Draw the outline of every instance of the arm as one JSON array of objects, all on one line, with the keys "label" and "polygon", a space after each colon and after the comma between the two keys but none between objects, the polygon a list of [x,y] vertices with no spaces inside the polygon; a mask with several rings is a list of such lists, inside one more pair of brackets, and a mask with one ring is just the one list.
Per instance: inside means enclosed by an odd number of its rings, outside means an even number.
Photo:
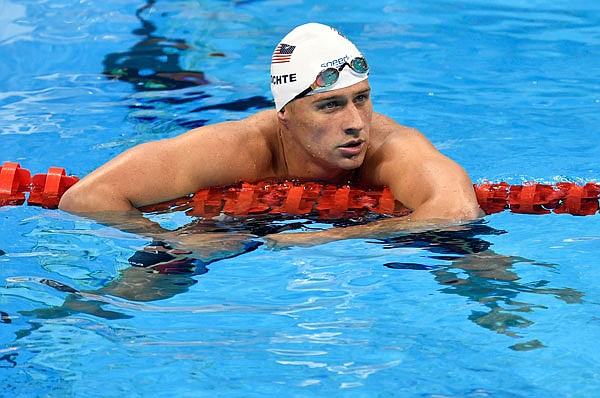
[{"label": "arm", "polygon": [[[122,230],[165,241],[179,247],[186,247],[202,258],[212,257],[217,246],[222,253],[225,248],[219,242],[231,242],[222,234],[194,237],[165,230],[155,223],[143,217],[137,207],[180,197],[210,186],[230,184],[244,179],[251,180],[261,177],[261,173],[267,173],[270,163],[269,150],[262,133],[274,122],[274,115],[266,111],[240,121],[221,123],[192,130],[174,138],[142,144],[123,153],[91,173],[68,190],[63,196],[59,205],[60,209],[89,217]],[[240,243],[236,241],[231,245],[237,247]]]},{"label": "arm", "polygon": [[241,180],[252,180],[260,177],[270,159],[267,152],[264,136],[261,131],[268,128],[270,115],[266,111],[241,121],[221,123],[196,129],[176,137],[159,141],[145,143],[128,150],[91,173],[68,190],[62,198],[59,207],[64,210],[77,213],[90,213],[102,211],[131,211],[138,207],[177,198],[207,187],[234,183]]},{"label": "arm", "polygon": [[432,220],[449,221],[472,220],[482,216],[470,178],[462,167],[438,151],[425,136],[416,130],[401,126],[392,120],[378,114],[378,126],[385,138],[368,160],[370,168],[375,170],[373,184],[390,188],[395,198],[413,210],[411,217],[412,221]]}]

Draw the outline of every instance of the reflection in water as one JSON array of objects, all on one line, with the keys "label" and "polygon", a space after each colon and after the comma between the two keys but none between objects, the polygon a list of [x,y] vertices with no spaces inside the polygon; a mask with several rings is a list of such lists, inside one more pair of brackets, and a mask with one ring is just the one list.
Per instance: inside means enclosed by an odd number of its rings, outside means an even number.
[{"label": "reflection in water", "polygon": [[260,246],[261,242],[251,241],[244,242],[237,250],[233,249],[219,257],[204,261],[192,257],[190,251],[174,248],[163,242],[156,241],[134,253],[129,259],[130,267],[122,271],[119,276],[100,289],[93,291],[78,290],[61,282],[45,278],[11,278],[11,282],[33,282],[43,284],[60,292],[69,293],[62,305],[28,311],[21,311],[22,315],[33,316],[40,318],[54,318],[63,317],[77,313],[86,313],[108,319],[130,318],[130,316],[122,313],[103,309],[102,305],[113,304],[119,307],[131,308],[136,309],[135,305],[130,305],[126,302],[112,300],[110,296],[138,302],[143,302],[167,299],[179,294],[184,293],[197,282],[194,277],[208,273],[207,266],[217,261],[236,257],[242,254],[253,251]]},{"label": "reflection in water", "polygon": [[[109,78],[128,82],[132,84],[136,91],[163,91],[183,89],[202,86],[209,84],[202,71],[181,69],[180,58],[182,53],[193,48],[182,39],[171,39],[155,35],[157,29],[155,25],[142,17],[143,12],[155,5],[156,0],[147,0],[146,4],[137,10],[136,15],[142,26],[132,31],[133,34],[140,37],[140,41],[127,51],[123,52],[107,54],[103,62],[103,74]],[[131,107],[137,110],[154,110],[156,103],[167,103],[173,105],[204,100],[212,96],[204,91],[188,91],[183,95],[179,93],[172,96],[164,95],[145,99],[143,103],[137,103]],[[257,109],[270,108],[274,106],[273,101],[261,96],[251,97],[221,104],[201,106],[190,111],[192,113],[215,109],[234,111],[244,111],[253,108]],[[174,120],[182,126],[188,128],[194,128],[203,125],[207,120],[182,120]],[[139,117],[140,121],[151,121],[156,118],[147,114]],[[213,53],[208,56],[219,57],[225,57],[223,53]]]},{"label": "reflection in water", "polygon": [[[206,259],[195,258],[191,251],[179,248],[174,248],[165,242],[155,241],[134,253],[128,259],[130,267],[120,272],[119,276],[98,290],[90,291],[81,291],[65,284],[51,279],[37,278],[13,278],[11,282],[32,282],[42,284],[69,295],[61,306],[57,306],[21,312],[21,314],[45,319],[63,317],[77,313],[85,313],[108,319],[130,318],[130,316],[119,312],[106,310],[101,307],[107,304],[117,304],[117,307],[123,307],[124,302],[114,303],[107,296],[117,297],[127,300],[143,302],[167,299],[186,291],[198,281],[194,278],[209,272],[209,265],[220,260],[233,258],[256,249],[263,243],[257,240],[243,239],[236,240],[217,256]],[[241,236],[260,236],[298,229],[307,229],[314,221],[290,219],[275,220],[271,217],[250,217],[242,218],[196,220],[178,230],[185,234],[217,234],[226,233]]]},{"label": "reflection in water", "polygon": [[[388,268],[402,270],[428,270],[442,287],[441,292],[465,297],[470,301],[479,303],[484,310],[474,310],[467,319],[487,329],[513,337],[521,337],[517,331],[534,323],[526,318],[526,314],[545,307],[538,304],[525,302],[522,298],[526,294],[552,295],[568,304],[582,302],[582,293],[570,288],[554,288],[548,286],[549,282],[544,280],[519,284],[519,277],[514,271],[514,264],[521,263],[542,266],[553,266],[552,264],[540,263],[521,257],[500,255],[490,249],[492,244],[481,237],[487,235],[498,235],[506,233],[479,222],[451,230],[439,230],[408,234],[370,242],[383,245],[384,249],[411,248],[422,250],[428,254],[426,264],[419,262],[392,262],[384,264]],[[133,254],[129,259],[130,267],[122,271],[118,277],[96,291],[79,291],[62,283],[48,279],[24,280],[19,282],[37,282],[69,294],[62,306],[37,309],[22,314],[45,318],[62,317],[81,312],[109,319],[127,318],[128,314],[102,309],[107,304],[115,308],[136,308],[132,302],[143,302],[166,299],[185,292],[197,282],[195,277],[207,273],[209,264],[223,259],[235,257],[254,250],[262,244],[258,241],[243,239],[238,247],[222,252],[219,257],[208,260],[194,258],[191,251],[172,247],[162,242],[154,242]],[[188,234],[226,233],[245,236],[250,232],[261,236],[299,228],[305,230],[311,228],[311,220],[278,220],[254,219],[202,222],[198,221],[182,229]],[[536,339],[511,346],[513,350],[527,350],[543,347],[543,343]],[[126,300],[117,302],[110,297],[116,297]],[[432,265],[431,260],[444,262]]]},{"label": "reflection in water", "polygon": [[180,53],[191,48],[183,39],[170,40],[164,37],[153,35],[157,29],[152,23],[142,18],[142,12],[156,4],[154,0],[148,0],[146,4],[137,10],[136,16],[142,24],[141,28],[135,29],[132,33],[142,38],[127,52],[107,54],[103,62],[105,75],[111,78],[122,80],[133,84],[134,88],[139,91],[158,90],[172,90],[208,84],[203,72],[182,70],[179,65]]},{"label": "reflection in water", "polygon": [[[553,264],[540,263],[521,257],[500,255],[490,250],[491,243],[477,237],[483,235],[499,235],[507,232],[492,228],[482,223],[475,223],[461,230],[431,231],[401,236],[380,241],[386,248],[409,247],[422,248],[433,254],[429,258],[437,260],[449,261],[452,265],[424,265],[417,263],[391,263],[385,264],[388,268],[403,269],[416,269],[429,270],[443,287],[441,291],[448,294],[457,294],[488,307],[488,311],[473,311],[469,319],[482,327],[514,337],[520,337],[515,329],[528,327],[534,323],[526,318],[525,314],[543,306],[524,302],[519,299],[521,293],[539,294],[550,294],[567,303],[581,303],[583,293],[570,288],[553,288],[545,286],[550,282],[544,280],[523,284],[517,282],[519,278],[512,269],[516,263],[528,263],[532,265],[553,266]],[[542,343],[537,340],[510,346],[516,350],[526,350],[543,347]]]}]

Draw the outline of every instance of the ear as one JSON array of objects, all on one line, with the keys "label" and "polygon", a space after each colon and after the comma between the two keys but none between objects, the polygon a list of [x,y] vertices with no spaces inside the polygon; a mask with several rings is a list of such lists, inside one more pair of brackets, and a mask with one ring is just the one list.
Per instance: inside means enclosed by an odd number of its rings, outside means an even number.
[{"label": "ear", "polygon": [[290,128],[289,127],[289,123],[288,119],[289,111],[287,114],[285,111],[285,107],[281,109],[283,110],[277,112],[277,117],[280,124],[286,129]]}]

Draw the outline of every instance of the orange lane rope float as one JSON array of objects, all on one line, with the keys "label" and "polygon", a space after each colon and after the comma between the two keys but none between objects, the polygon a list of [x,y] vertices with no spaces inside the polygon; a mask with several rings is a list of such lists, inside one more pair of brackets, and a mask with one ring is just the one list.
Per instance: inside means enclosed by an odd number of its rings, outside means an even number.
[{"label": "orange lane rope float", "polygon": [[[265,214],[280,215],[316,215],[320,218],[329,220],[348,218],[370,212],[394,216],[408,215],[410,211],[394,199],[390,189],[365,190],[349,186],[339,186],[319,183],[273,182],[264,181],[255,183],[245,183],[229,186],[204,189],[186,197],[140,208],[144,212],[158,212],[172,210],[185,211],[187,215],[208,218],[224,214],[235,216],[248,216]],[[599,209],[600,184],[590,182],[584,185],[568,182],[560,182],[553,184],[530,183],[521,185],[511,185],[505,182],[474,184],[479,204],[486,215],[508,210],[514,213],[539,214],[557,213],[583,216],[596,214]],[[57,208],[61,195],[80,179],[67,175],[63,168],[51,167],[47,173],[31,176],[28,170],[13,162],[6,162],[0,168],[0,206],[26,204],[48,208]]]},{"label": "orange lane rope float", "polygon": [[63,193],[80,179],[73,176],[67,176],[64,168],[51,167],[47,174],[37,174],[32,177],[29,171],[20,167],[18,163],[10,162],[6,162],[0,168],[0,206],[11,205],[22,205],[25,201],[25,193],[29,192],[28,204],[48,208],[56,208]]}]

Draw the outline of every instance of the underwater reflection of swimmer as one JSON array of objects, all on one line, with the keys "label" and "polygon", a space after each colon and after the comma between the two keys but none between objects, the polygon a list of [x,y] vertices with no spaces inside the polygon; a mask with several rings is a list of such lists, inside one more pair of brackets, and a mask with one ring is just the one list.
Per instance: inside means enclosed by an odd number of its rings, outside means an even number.
[{"label": "underwater reflection of swimmer", "polygon": [[[463,296],[488,308],[490,311],[473,311],[468,318],[479,326],[513,337],[520,337],[515,329],[528,327],[534,323],[523,316],[537,308],[546,308],[540,305],[528,303],[522,300],[523,293],[550,294],[567,303],[582,303],[582,293],[570,288],[555,288],[547,287],[548,281],[524,284],[518,283],[519,277],[513,270],[513,266],[518,263],[528,263],[534,265],[553,266],[553,264],[540,263],[521,257],[500,255],[490,250],[491,243],[478,237],[482,235],[499,235],[507,232],[491,228],[481,223],[475,223],[461,230],[431,231],[379,240],[386,248],[407,247],[425,248],[431,259],[449,261],[451,265],[425,265],[417,263],[396,262],[385,264],[388,268],[427,270],[433,274],[437,282],[444,286],[441,292]],[[537,348],[544,345],[538,341],[528,344],[517,344],[511,347],[516,350]]]},{"label": "underwater reflection of swimmer", "polygon": [[[92,291],[79,290],[60,282],[43,278],[30,278],[26,280],[40,283],[61,292],[69,293],[62,306],[38,309],[31,311],[21,311],[23,315],[34,316],[40,318],[55,318],[67,316],[76,313],[87,313],[92,315],[109,319],[129,318],[130,316],[120,312],[102,309],[103,305],[113,305],[114,307],[135,308],[129,301],[143,302],[167,299],[185,292],[198,281],[193,278],[208,272],[207,266],[217,261],[238,256],[256,249],[262,243],[253,241],[246,242],[239,251],[230,253],[208,261],[204,261],[191,257],[192,252],[174,248],[163,242],[155,241],[132,255],[129,260],[131,266],[121,272],[119,277],[98,290]],[[117,297],[128,301],[115,300],[110,297]]]},{"label": "underwater reflection of swimmer", "polygon": [[105,75],[111,78],[122,80],[133,84],[136,90],[144,91],[149,90],[171,90],[208,84],[202,71],[190,71],[182,70],[179,65],[180,53],[191,48],[184,40],[178,39],[171,40],[153,34],[157,29],[153,24],[142,17],[142,12],[156,4],[155,0],[148,0],[146,4],[136,11],[136,16],[141,23],[141,27],[132,31],[136,35],[144,38],[134,45],[129,52],[107,54],[103,62]]},{"label": "underwater reflection of swimmer", "polygon": [[[155,25],[142,17],[142,13],[157,3],[153,0],[148,0],[146,4],[136,11],[136,15],[142,26],[132,31],[136,36],[140,36],[141,40],[128,51],[108,54],[103,59],[103,74],[109,78],[127,82],[132,84],[136,91],[159,91],[176,90],[207,85],[209,82],[202,71],[181,69],[180,58],[185,51],[194,49],[182,39],[171,39],[155,35],[157,29]],[[234,111],[244,111],[250,109],[261,109],[273,107],[274,102],[262,96],[254,96],[231,102],[201,106],[188,112],[194,113],[210,109],[218,109]],[[152,104],[158,102],[173,104],[181,104],[210,98],[212,96],[203,91],[187,92],[183,95],[168,96],[164,95],[145,99],[143,104],[131,105],[136,109],[154,109]],[[207,121],[186,121],[179,124],[185,127],[197,127],[203,124]],[[224,53],[211,53],[206,56],[219,57],[225,57]]]}]

